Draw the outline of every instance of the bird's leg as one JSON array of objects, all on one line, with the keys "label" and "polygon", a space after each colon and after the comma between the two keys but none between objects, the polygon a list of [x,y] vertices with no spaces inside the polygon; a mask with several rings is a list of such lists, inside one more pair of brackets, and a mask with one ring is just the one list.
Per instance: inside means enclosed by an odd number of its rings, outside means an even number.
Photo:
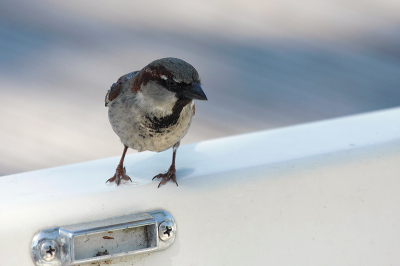
[{"label": "bird's leg", "polygon": [[126,176],[126,171],[124,166],[123,168],[123,163],[128,147],[125,145],[123,153],[120,161],[116,169],[116,172],[114,176],[106,181],[106,183],[109,182],[115,182],[117,185],[117,187],[120,183],[122,178],[124,180],[128,180],[132,182],[131,178],[127,175]]},{"label": "bird's leg", "polygon": [[173,156],[172,163],[167,173],[163,174],[159,174],[152,178],[153,181],[156,178],[162,178],[161,182],[159,183],[158,188],[162,185],[166,183],[167,181],[171,180],[175,182],[178,187],[178,184],[176,180],[176,173],[175,164],[176,152],[180,144],[180,142],[177,142],[173,147]]}]

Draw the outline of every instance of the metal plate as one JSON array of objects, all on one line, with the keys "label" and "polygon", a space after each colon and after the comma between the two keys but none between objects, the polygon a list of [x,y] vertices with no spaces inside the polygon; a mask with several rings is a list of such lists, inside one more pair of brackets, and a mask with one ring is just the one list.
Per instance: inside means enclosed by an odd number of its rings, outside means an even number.
[{"label": "metal plate", "polygon": [[135,214],[66,226],[43,230],[36,234],[32,241],[31,254],[35,265],[72,265],[110,259],[118,257],[127,256],[143,253],[147,253],[165,249],[171,245],[175,239],[176,227],[175,221],[170,214],[164,211],[151,211],[153,212]]}]

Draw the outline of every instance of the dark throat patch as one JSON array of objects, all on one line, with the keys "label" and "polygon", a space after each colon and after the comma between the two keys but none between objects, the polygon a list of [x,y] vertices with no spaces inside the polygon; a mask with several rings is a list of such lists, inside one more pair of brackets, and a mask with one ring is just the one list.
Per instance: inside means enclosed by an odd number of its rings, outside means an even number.
[{"label": "dark throat patch", "polygon": [[146,116],[146,117],[149,122],[150,123],[146,123],[146,126],[156,133],[162,133],[166,129],[176,124],[178,121],[180,117],[182,111],[184,107],[192,101],[192,99],[184,98],[179,98],[174,106],[170,115],[163,117],[154,117]]}]

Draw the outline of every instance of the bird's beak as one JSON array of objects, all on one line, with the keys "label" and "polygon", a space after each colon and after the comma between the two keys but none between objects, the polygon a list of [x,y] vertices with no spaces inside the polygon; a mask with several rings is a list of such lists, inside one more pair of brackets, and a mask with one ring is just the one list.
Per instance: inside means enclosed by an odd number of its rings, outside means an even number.
[{"label": "bird's beak", "polygon": [[185,97],[190,99],[203,100],[208,100],[206,96],[201,87],[201,85],[195,82],[193,82],[193,86],[190,88],[183,91],[182,94]]}]

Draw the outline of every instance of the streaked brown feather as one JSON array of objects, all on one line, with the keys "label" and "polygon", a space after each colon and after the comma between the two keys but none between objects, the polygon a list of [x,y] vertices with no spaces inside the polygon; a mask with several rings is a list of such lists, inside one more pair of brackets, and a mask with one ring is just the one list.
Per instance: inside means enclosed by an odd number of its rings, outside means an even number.
[{"label": "streaked brown feather", "polygon": [[153,66],[147,66],[140,71],[137,77],[134,82],[132,89],[131,87],[132,92],[135,92],[140,91],[140,87],[147,84],[150,80],[159,79],[163,75],[169,78],[173,77],[172,76],[171,72],[169,71],[164,67],[160,65],[157,65]]},{"label": "streaked brown feather", "polygon": [[115,84],[114,82],[113,84],[108,91],[105,97],[105,106],[107,106],[109,102],[113,101],[116,97],[117,98],[121,91],[123,85],[131,78],[137,73],[140,71],[135,71],[130,73],[129,73],[120,77]]}]

